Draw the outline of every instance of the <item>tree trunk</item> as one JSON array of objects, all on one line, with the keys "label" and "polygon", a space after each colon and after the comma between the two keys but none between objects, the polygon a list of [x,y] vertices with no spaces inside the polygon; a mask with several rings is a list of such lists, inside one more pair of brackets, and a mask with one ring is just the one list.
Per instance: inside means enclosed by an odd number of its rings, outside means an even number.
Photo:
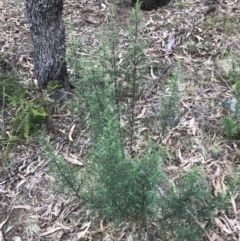
[{"label": "tree trunk", "polygon": [[30,30],[34,46],[35,56],[34,58],[35,62],[35,73],[38,83],[39,87],[41,91],[46,89],[47,85],[50,80],[58,80],[60,85],[67,89],[69,88],[67,69],[66,63],[64,58],[66,53],[65,42],[65,29],[62,17],[63,4],[63,0],[26,0],[27,15],[30,26]]},{"label": "tree trunk", "polygon": [[[141,2],[141,9],[145,10],[149,10],[156,9],[159,7],[163,7],[170,3],[170,0],[142,0],[138,1]],[[132,4],[135,5],[137,1],[138,0],[132,0]]]}]

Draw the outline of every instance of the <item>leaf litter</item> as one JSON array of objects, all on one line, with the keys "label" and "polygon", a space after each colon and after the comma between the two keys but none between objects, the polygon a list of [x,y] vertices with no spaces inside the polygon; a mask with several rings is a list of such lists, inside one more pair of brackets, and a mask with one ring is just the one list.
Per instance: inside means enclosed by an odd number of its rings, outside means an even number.
[{"label": "leaf litter", "polygon": [[[163,81],[167,79],[173,63],[178,62],[181,67],[180,91],[182,95],[180,102],[182,106],[181,115],[177,123],[170,129],[168,134],[163,140],[168,150],[168,155],[171,162],[166,168],[167,172],[177,173],[188,168],[197,163],[203,164],[209,179],[212,183],[214,195],[226,190],[225,181],[231,170],[239,165],[237,161],[240,153],[238,144],[234,141],[223,139],[223,128],[221,124],[221,117],[229,111],[222,104],[224,100],[232,97],[231,87],[224,78],[226,71],[221,64],[231,52],[231,57],[239,61],[240,57],[240,31],[239,27],[240,11],[240,4],[238,0],[217,1],[185,0],[183,5],[176,1],[163,8],[143,13],[143,22],[145,26],[144,37],[149,46],[144,50],[145,56],[150,59],[151,65],[149,74],[146,78],[150,84],[146,86],[143,96],[136,109],[136,119],[138,126],[138,141],[134,149],[137,153],[145,143],[147,132],[155,141],[159,141],[159,137],[155,134],[154,129],[141,125],[139,119],[157,115],[159,97],[161,98]],[[53,194],[49,186],[53,179],[46,169],[48,160],[44,159],[38,145],[33,142],[17,146],[10,155],[11,168],[9,172],[1,172],[0,181],[0,240],[140,240],[139,233],[144,232],[138,227],[127,223],[120,227],[115,227],[110,223],[100,222],[97,226],[88,221],[76,220],[74,216],[88,216],[86,210],[82,209],[81,205],[75,206],[71,203],[71,197],[64,197],[59,194]],[[14,69],[26,85],[34,80],[33,48],[26,18],[24,0],[0,0],[0,24],[1,28],[0,49],[0,68],[2,72]],[[100,30],[108,20],[109,12],[109,1],[94,2],[73,0],[66,0],[64,8],[64,17],[66,21],[70,21],[82,46],[78,54],[84,54],[84,46],[89,44],[93,50],[98,45]],[[56,149],[66,160],[74,165],[85,165],[84,157],[76,153],[73,147],[68,147],[68,142],[75,140],[86,146],[88,141],[80,138],[84,131],[78,128],[73,118],[63,107],[59,112],[53,114],[50,129],[50,135],[52,139],[57,140],[58,144]],[[227,240],[239,240],[240,222],[239,216],[240,204],[240,198],[238,193],[231,198],[232,207],[230,211],[231,215],[220,210],[214,219],[215,225],[207,236],[208,240],[214,241]],[[116,17],[120,30],[120,47],[125,48],[126,27],[129,21],[130,4],[126,2],[118,5]],[[164,237],[159,237],[156,231],[154,222],[148,228],[152,234],[152,240],[164,240]],[[66,37],[69,39],[69,30]],[[158,71],[153,70],[157,67]]]}]

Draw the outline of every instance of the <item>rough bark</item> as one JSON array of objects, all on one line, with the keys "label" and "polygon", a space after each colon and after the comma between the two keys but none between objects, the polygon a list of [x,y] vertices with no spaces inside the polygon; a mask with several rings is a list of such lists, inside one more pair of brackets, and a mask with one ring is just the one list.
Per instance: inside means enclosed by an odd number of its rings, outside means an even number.
[{"label": "rough bark", "polygon": [[[167,5],[170,1],[171,0],[140,0],[141,4],[141,9],[146,10],[150,10],[155,9],[159,7],[163,7]],[[135,5],[137,1],[138,0],[132,0],[132,4]]]},{"label": "rough bark", "polygon": [[35,73],[38,83],[40,90],[44,90],[50,80],[58,80],[61,85],[68,90],[69,84],[68,79],[67,68],[65,60],[64,61],[66,51],[65,46],[65,29],[62,17],[63,4],[63,0],[26,0],[27,17],[30,25],[30,30],[34,46],[35,58],[34,56],[35,64]]}]

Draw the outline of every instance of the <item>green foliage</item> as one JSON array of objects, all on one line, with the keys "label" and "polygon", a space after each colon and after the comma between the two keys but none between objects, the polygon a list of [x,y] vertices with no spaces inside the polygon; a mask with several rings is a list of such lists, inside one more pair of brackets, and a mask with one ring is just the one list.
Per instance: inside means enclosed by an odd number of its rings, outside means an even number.
[{"label": "green foliage", "polygon": [[233,115],[235,119],[239,121],[240,104],[240,73],[239,71],[239,75],[237,79],[235,80],[237,81],[234,88],[234,92],[233,92],[236,99],[236,103],[233,109],[234,113]]},{"label": "green foliage", "polygon": [[59,83],[60,82],[56,80],[53,80],[49,81],[47,88],[47,92],[50,93],[51,93],[60,87]]},{"label": "green foliage", "polygon": [[[126,51],[118,49],[118,31],[113,16],[107,28],[103,30],[100,44],[95,52],[88,50],[85,56],[78,58],[75,54],[79,47],[74,37],[68,48],[67,60],[73,70],[72,81],[76,84],[75,99],[70,104],[73,112],[88,132],[85,137],[91,139],[86,150],[81,150],[88,162],[82,167],[74,166],[66,161],[66,157],[55,154],[55,149],[45,137],[42,142],[46,158],[51,161],[50,167],[55,178],[58,189],[81,200],[88,210],[94,210],[100,215],[115,221],[130,221],[139,222],[144,226],[149,219],[159,223],[159,231],[170,233],[172,237],[178,240],[200,240],[203,232],[200,224],[211,220],[216,209],[223,204],[222,199],[213,197],[208,182],[200,169],[194,169],[179,177],[178,184],[171,183],[171,176],[163,172],[162,163],[166,159],[165,150],[151,143],[145,143],[143,148],[138,153],[134,152],[137,137],[136,130],[135,110],[143,89],[143,71],[144,56],[143,51],[144,43],[140,26],[140,11],[139,4],[135,4],[137,8],[132,10],[127,47]],[[163,138],[169,128],[179,109],[176,104],[179,100],[178,89],[179,74],[173,72],[168,89],[160,102],[159,129]],[[119,62],[120,51],[122,58]]]},{"label": "green foliage", "polygon": [[183,9],[187,6],[187,2],[183,0],[179,0],[181,1],[177,1],[176,5],[181,9]]},{"label": "green foliage", "polygon": [[[72,189],[77,197],[83,197],[88,208],[95,209],[100,213],[116,220],[131,220],[145,222],[147,216],[154,213],[156,194],[156,185],[162,180],[161,176],[163,175],[159,168],[159,161],[164,152],[148,147],[139,157],[132,157],[132,151],[135,135],[135,107],[141,93],[141,88],[143,79],[140,69],[144,59],[143,51],[144,43],[141,33],[140,22],[141,13],[139,4],[137,4],[135,9],[133,9],[131,14],[132,18],[129,28],[128,45],[127,49],[122,53],[123,58],[122,63],[118,62],[119,51],[117,47],[118,41],[118,31],[112,13],[110,24],[103,30],[99,47],[95,53],[89,51],[87,57],[83,57],[78,60],[75,57],[75,53],[78,47],[73,37],[73,44],[68,47],[68,61],[75,72],[71,79],[76,83],[76,98],[72,104],[72,109],[79,118],[80,123],[90,125],[89,134],[91,141],[87,154],[89,159],[88,166],[91,166],[91,178],[87,181],[82,171],[79,176],[79,169],[73,170],[68,174],[64,173],[59,180]],[[64,168],[64,160],[58,157],[58,164],[52,166],[58,166],[64,170],[68,170],[67,166]],[[129,150],[124,140],[129,140]],[[123,119],[126,125],[121,125]],[[78,181],[75,180],[73,176],[78,177]],[[54,171],[54,173],[62,173],[59,171]]]},{"label": "green foliage", "polygon": [[[10,98],[10,105],[12,105],[13,109],[17,114],[13,117],[11,121],[12,127],[12,133],[18,137],[28,139],[30,135],[30,130],[35,131],[39,129],[43,123],[48,114],[44,107],[45,106],[38,105],[32,101],[27,100],[23,98],[21,97],[23,96],[17,96],[21,98],[15,98],[17,97]],[[19,102],[14,102],[17,101]]]},{"label": "green foliage", "polygon": [[[48,114],[49,109],[52,104],[48,100],[44,100],[40,95],[36,95],[34,91],[34,86],[29,85],[27,88],[23,87],[23,86],[13,73],[9,75],[0,75],[0,97],[3,109],[2,108],[4,118],[6,118],[5,122],[7,122],[10,126],[10,131],[6,132],[7,133],[1,136],[3,137],[2,141],[6,143],[5,154],[5,158],[7,158],[15,143],[18,141],[25,139],[29,139],[31,132],[34,132],[39,129],[44,122]],[[11,113],[11,118],[8,122],[8,115],[5,116],[5,109],[8,109],[8,113]]]},{"label": "green foliage", "polygon": [[223,122],[225,130],[227,137],[232,138],[236,137],[239,134],[240,130],[240,123],[239,125],[240,119],[240,112],[239,114],[240,108],[240,72],[237,63],[233,62],[232,66],[232,70],[228,72],[230,73],[228,75],[230,83],[234,83],[233,94],[235,98],[233,99],[232,100],[231,108],[232,114],[231,116],[226,116],[223,118]]},{"label": "green foliage", "polygon": [[149,217],[155,216],[157,209],[157,204],[158,200],[157,193],[157,185],[161,185],[165,179],[163,174],[159,168],[159,161],[164,155],[164,151],[150,146],[140,157],[132,158],[125,156],[122,151],[122,144],[116,129],[116,120],[109,120],[112,118],[106,114],[106,118],[108,118],[107,124],[104,128],[99,136],[98,140],[92,147],[89,152],[92,153],[89,157],[90,161],[84,171],[81,168],[71,165],[58,155],[53,155],[54,149],[46,139],[43,145],[46,148],[44,154],[52,163],[51,170],[55,177],[58,185],[58,189],[69,194],[69,189],[75,197],[82,199],[89,210],[96,210],[102,215],[109,217],[116,221],[130,220],[144,224]]},{"label": "green foliage", "polygon": [[197,52],[197,45],[195,41],[193,40],[191,40],[187,42],[187,49],[189,53],[193,55],[194,54]]},{"label": "green foliage", "polygon": [[232,62],[232,69],[228,72],[228,76],[227,76],[229,80],[230,83],[233,84],[237,84],[235,83],[240,82],[240,75],[239,64],[236,62]]},{"label": "green foliage", "polygon": [[137,2],[135,8],[132,9],[131,14],[131,23],[128,28],[129,34],[129,39],[130,43],[125,53],[123,65],[123,70],[124,78],[126,82],[126,87],[125,91],[131,95],[127,103],[128,117],[128,121],[127,126],[130,126],[127,130],[129,134],[130,144],[130,153],[132,154],[133,150],[135,131],[135,115],[134,111],[136,106],[137,101],[142,93],[143,79],[144,74],[139,70],[144,70],[143,66],[144,58],[143,50],[145,45],[143,38],[143,32],[140,25],[140,21],[142,16],[140,9],[140,2]]},{"label": "green foliage", "polygon": [[205,177],[202,170],[199,168],[192,168],[184,175],[174,182],[178,183],[170,185],[165,195],[161,199],[161,208],[160,229],[165,231],[168,230],[171,232],[173,237],[175,236],[178,240],[187,240],[196,241],[200,240],[205,230],[207,229],[203,226],[207,221],[210,222],[214,215],[216,210],[226,207],[226,199],[222,196],[217,197],[217,198],[212,195],[210,186]]},{"label": "green foliage", "polygon": [[97,165],[96,170],[96,183],[93,190],[91,208],[101,207],[101,211],[103,214],[116,220],[128,220],[144,222],[146,221],[146,216],[153,215],[157,197],[156,194],[156,185],[163,180],[163,175],[159,168],[159,162],[163,154],[159,151],[150,147],[144,151],[141,157],[132,158],[124,154],[122,150],[123,146],[118,132],[117,131],[117,121],[112,117],[107,114],[106,126],[103,129],[96,142],[91,149],[92,154],[90,159]]},{"label": "green foliage", "polygon": [[237,28],[238,21],[237,17],[226,12],[227,13],[224,13],[221,20],[222,22],[221,27],[222,25],[223,32],[229,36],[233,35],[234,34],[234,30],[236,26]]},{"label": "green foliage", "polygon": [[[118,119],[121,136],[125,135],[125,139],[128,139],[130,143],[130,154],[134,143],[135,120],[134,109],[142,91],[143,74],[141,71],[145,69],[142,67],[144,59],[143,48],[144,50],[144,42],[142,37],[142,33],[139,22],[140,22],[141,12],[136,4],[137,9],[133,9],[131,14],[132,18],[131,24],[129,27],[128,46],[126,50],[121,52],[123,58],[120,64],[118,58],[120,52],[117,47],[118,43],[118,29],[115,22],[113,12],[110,18],[111,20],[108,26],[103,31],[101,35],[101,41],[98,48],[95,52],[88,51],[87,56],[76,59],[75,54],[78,46],[72,34],[73,44],[68,46],[68,55],[67,59],[74,71],[74,74],[71,80],[76,83],[76,100],[72,104],[73,109],[83,125],[90,121],[94,136],[98,130],[102,120],[101,115],[107,109],[113,110]],[[120,125],[120,119],[123,124],[125,125]]]},{"label": "green foliage", "polygon": [[223,118],[223,122],[227,137],[232,138],[239,134],[240,129],[239,125],[236,120],[236,119],[230,116],[226,116]]},{"label": "green foliage", "polygon": [[[49,169],[53,175],[57,184],[53,187],[68,195],[71,193],[77,197],[83,199],[82,197],[79,197],[80,193],[80,189],[82,191],[83,188],[80,182],[79,175],[79,173],[81,169],[76,166],[72,165],[69,164],[71,163],[66,162],[65,158],[57,154],[55,150],[53,145],[50,143],[49,138],[44,137],[40,132],[40,141],[41,145],[45,148],[44,153],[44,157],[45,155],[46,159],[51,161],[49,167]],[[89,175],[88,181],[90,180],[90,176]],[[81,176],[81,177],[83,181],[83,177]]]},{"label": "green foliage", "polygon": [[162,99],[161,99],[159,104],[160,106],[159,114],[160,116],[159,120],[160,120],[159,126],[160,128],[160,135],[162,139],[165,135],[168,127],[174,124],[174,118],[175,120],[177,116],[178,117],[179,112],[178,101],[179,101],[178,86],[179,74],[177,73],[172,73],[169,86],[168,89],[168,93],[167,91]]},{"label": "green foliage", "polygon": [[[68,62],[73,69],[74,73],[71,77],[71,81],[76,83],[76,101],[72,102],[72,109],[79,117],[79,121],[85,125],[89,120],[96,120],[96,123],[101,122],[101,113],[107,108],[116,108],[114,105],[117,100],[112,100],[116,98],[115,97],[114,87],[116,84],[116,74],[117,70],[116,66],[115,45],[115,36],[109,42],[110,46],[106,44],[106,39],[108,32],[102,32],[104,37],[98,48],[94,54],[89,50],[86,57],[84,56],[79,59],[76,59],[75,54],[79,46],[72,33],[72,37],[71,42],[68,48],[68,57],[67,55]],[[114,31],[112,27],[110,26],[111,30]],[[94,125],[92,122],[92,128]],[[115,35],[116,33],[112,34]]]},{"label": "green foliage", "polygon": [[238,166],[236,167],[228,173],[227,174],[225,178],[225,184],[227,185],[228,189],[228,193],[232,196],[234,196],[236,193],[238,189],[240,181],[240,170]]},{"label": "green foliage", "polygon": [[[72,104],[73,109],[79,117],[79,121],[84,124],[88,123],[91,127],[90,131],[91,141],[88,154],[91,165],[94,172],[94,180],[85,183],[82,187],[82,193],[77,194],[86,198],[84,198],[92,209],[97,209],[101,213],[117,220],[136,220],[144,222],[146,216],[151,210],[154,203],[154,192],[156,198],[156,182],[159,182],[161,173],[158,167],[159,163],[160,153],[147,150],[142,153],[142,157],[131,158],[134,141],[135,121],[135,107],[141,93],[142,78],[139,70],[144,58],[143,51],[144,44],[139,25],[141,16],[140,5],[136,4],[136,9],[133,9],[131,15],[132,17],[131,26],[129,26],[128,47],[123,54],[123,60],[121,64],[117,63],[119,54],[117,46],[118,42],[118,33],[113,14],[110,16],[111,20],[108,27],[103,30],[100,44],[98,50],[94,53],[89,52],[88,56],[77,61],[74,57],[75,52],[78,47],[75,40],[73,40],[73,45],[68,48],[68,57],[75,74],[72,79],[76,84],[76,99]],[[130,147],[128,154],[124,142],[128,138]],[[123,118],[127,124],[123,126],[121,124]],[[124,79],[120,83],[119,79]],[[79,183],[84,183],[80,179]]]},{"label": "green foliage", "polygon": [[1,104],[4,99],[6,104],[7,104],[9,100],[8,96],[13,96],[21,94],[23,90],[23,88],[19,81],[17,79],[13,72],[7,75],[3,74],[0,73],[0,98]]}]

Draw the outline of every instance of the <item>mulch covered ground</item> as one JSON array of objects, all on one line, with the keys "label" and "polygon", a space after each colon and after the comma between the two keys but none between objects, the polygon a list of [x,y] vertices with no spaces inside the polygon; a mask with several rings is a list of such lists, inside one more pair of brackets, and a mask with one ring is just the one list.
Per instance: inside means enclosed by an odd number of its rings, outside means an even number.
[{"label": "mulch covered ground", "polygon": [[[147,47],[144,52],[149,61],[148,72],[145,77],[149,82],[139,107],[138,118],[143,118],[148,115],[161,95],[163,81],[178,62],[178,70],[180,75],[181,113],[177,124],[173,126],[164,140],[171,162],[165,171],[177,173],[182,170],[186,170],[193,165],[203,165],[207,175],[211,181],[214,194],[222,192],[226,189],[225,181],[227,176],[239,166],[239,139],[226,139],[221,118],[231,110],[226,105],[233,97],[231,84],[224,77],[232,67],[232,61],[240,62],[240,29],[239,25],[240,13],[240,3],[236,0],[203,1],[199,0],[186,0],[184,1],[172,1],[168,6],[151,11],[143,12],[144,37],[147,43]],[[0,161],[0,241],[57,240],[139,240],[139,227],[131,224],[124,224],[117,228],[111,223],[107,223],[102,220],[89,220],[85,212],[80,205],[71,204],[71,197],[66,197],[52,192],[51,185],[53,178],[47,170],[48,160],[43,157],[38,141],[23,142],[17,144],[10,154],[10,166],[8,170],[4,171],[4,163]],[[3,74],[14,70],[23,84],[28,84],[34,80],[33,48],[26,18],[24,0],[0,0],[0,69]],[[81,44],[78,55],[84,54],[84,47],[89,46],[93,49],[97,47],[99,43],[100,29],[109,21],[110,5],[109,1],[65,0],[64,17],[66,21],[71,23]],[[58,107],[51,117],[51,126],[47,128],[52,141],[57,144],[58,151],[64,155],[66,149],[71,160],[83,165],[85,161],[77,151],[69,145],[69,140],[73,139],[82,143],[79,137],[80,132],[73,117],[64,104]],[[217,213],[215,219],[215,226],[208,235],[208,240],[215,241],[240,240],[240,222],[239,218],[240,202],[239,194],[235,193],[231,198],[228,213],[224,211]],[[117,2],[116,16],[119,29],[120,43],[119,48],[125,49],[126,28],[129,22],[130,2]],[[153,240],[166,240],[155,232],[154,224],[148,226],[152,233]],[[5,146],[3,142],[0,146],[0,159],[4,154]],[[5,128],[0,133],[9,131],[10,125],[6,124]],[[70,33],[69,27],[67,27],[67,40]],[[153,136],[154,140],[159,141],[159,136]],[[141,142],[141,129],[138,137]]]}]

